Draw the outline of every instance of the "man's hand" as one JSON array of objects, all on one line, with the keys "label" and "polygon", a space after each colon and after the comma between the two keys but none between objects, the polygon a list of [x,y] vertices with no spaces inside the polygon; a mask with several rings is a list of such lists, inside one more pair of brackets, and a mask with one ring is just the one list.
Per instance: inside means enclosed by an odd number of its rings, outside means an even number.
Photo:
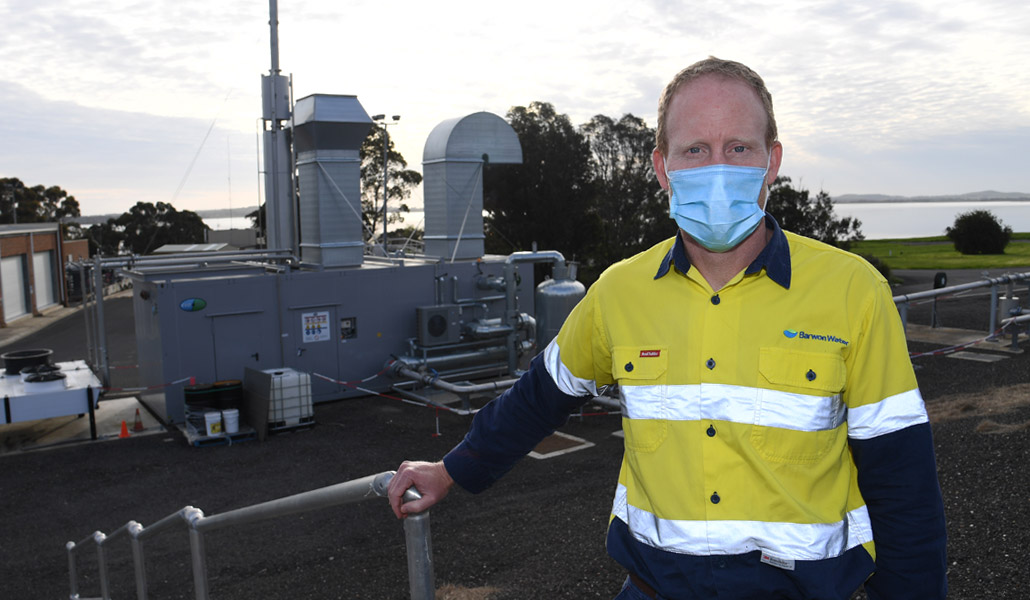
[{"label": "man's hand", "polygon": [[[443,463],[415,462],[405,461],[400,466],[388,486],[388,498],[395,515],[400,519],[405,517],[409,514],[417,513],[427,510],[445,497],[454,482],[447,472]],[[422,498],[413,502],[404,503],[402,497],[406,490],[413,485],[420,492]]]}]

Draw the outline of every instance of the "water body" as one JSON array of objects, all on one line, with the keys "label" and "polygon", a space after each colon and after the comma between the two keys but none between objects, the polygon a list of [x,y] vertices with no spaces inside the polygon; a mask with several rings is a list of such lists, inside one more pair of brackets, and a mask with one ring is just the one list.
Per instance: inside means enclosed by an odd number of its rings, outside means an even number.
[{"label": "water body", "polygon": [[204,223],[213,230],[246,229],[252,228],[253,221],[242,215],[238,217],[227,218],[203,218]]},{"label": "water body", "polygon": [[[862,231],[867,239],[880,239],[922,237],[944,235],[945,228],[952,225],[957,215],[972,210],[983,209],[991,212],[1015,232],[1030,232],[1030,201],[992,201],[988,202],[885,202],[841,203],[835,204],[835,212],[838,217],[857,217],[862,223]],[[211,218],[203,220],[211,229],[220,230],[250,228],[252,221],[243,215],[231,218]]]},{"label": "water body", "polygon": [[945,234],[945,229],[953,224],[957,215],[974,210],[988,210],[1015,232],[1030,232],[1030,201],[993,201],[989,202],[908,202],[838,203],[833,206],[837,217],[854,217],[862,221],[861,229],[866,239],[883,239],[937,236]]}]

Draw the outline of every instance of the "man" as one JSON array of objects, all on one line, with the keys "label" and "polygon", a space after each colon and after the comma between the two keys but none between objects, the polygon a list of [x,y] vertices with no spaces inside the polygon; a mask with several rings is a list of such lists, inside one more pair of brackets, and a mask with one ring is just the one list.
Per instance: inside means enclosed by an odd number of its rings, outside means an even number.
[{"label": "man", "polygon": [[[860,258],[782,230],[763,208],[782,159],[770,96],[758,74],[738,63],[710,58],[686,68],[667,86],[660,100],[654,166],[659,182],[670,194],[670,213],[680,227],[679,235],[608,269],[574,310],[557,336],[514,387],[479,412],[467,437],[439,463],[403,463],[389,486],[391,504],[398,517],[424,510],[441,499],[455,481],[473,493],[485,489],[603,385],[618,383],[623,409],[625,451],[608,531],[607,550],[629,573],[620,598],[753,598],[846,599],[864,583],[870,599],[938,599],[946,595],[944,518],[929,425],[887,281]],[[399,495],[414,484],[424,498],[402,506]]]}]

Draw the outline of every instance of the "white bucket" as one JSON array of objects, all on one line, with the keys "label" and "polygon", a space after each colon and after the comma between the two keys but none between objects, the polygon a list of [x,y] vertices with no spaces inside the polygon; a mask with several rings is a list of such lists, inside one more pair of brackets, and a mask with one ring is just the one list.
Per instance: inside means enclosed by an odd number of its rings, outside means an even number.
[{"label": "white bucket", "polygon": [[221,412],[224,423],[225,434],[234,434],[238,432],[239,428],[239,413],[238,409],[228,409]]},{"label": "white bucket", "polygon": [[222,431],[221,413],[217,411],[204,412],[206,431],[208,436],[220,435]]}]

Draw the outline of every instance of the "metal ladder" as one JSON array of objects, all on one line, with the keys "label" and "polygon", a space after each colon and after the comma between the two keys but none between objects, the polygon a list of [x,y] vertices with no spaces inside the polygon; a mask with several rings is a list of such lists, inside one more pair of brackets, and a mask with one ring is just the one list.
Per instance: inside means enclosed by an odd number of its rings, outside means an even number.
[{"label": "metal ladder", "polygon": [[[105,548],[110,543],[125,536],[130,537],[138,600],[146,600],[148,596],[143,542],[148,538],[181,522],[188,526],[195,596],[196,600],[209,600],[204,533],[232,526],[248,524],[268,519],[362,501],[370,498],[385,497],[388,485],[394,474],[393,470],[205,517],[202,510],[188,506],[159,520],[148,527],[131,520],[108,535],[98,531],[78,542],[67,542],[66,547],[68,553],[71,600],[80,600],[76,559],[80,550],[92,545],[96,547],[102,599],[110,600],[109,581]],[[436,594],[432,559],[429,511],[407,516],[403,521],[406,543],[410,596],[412,600],[432,600]],[[404,502],[420,499],[420,493],[413,487],[408,489],[403,498]]]}]

